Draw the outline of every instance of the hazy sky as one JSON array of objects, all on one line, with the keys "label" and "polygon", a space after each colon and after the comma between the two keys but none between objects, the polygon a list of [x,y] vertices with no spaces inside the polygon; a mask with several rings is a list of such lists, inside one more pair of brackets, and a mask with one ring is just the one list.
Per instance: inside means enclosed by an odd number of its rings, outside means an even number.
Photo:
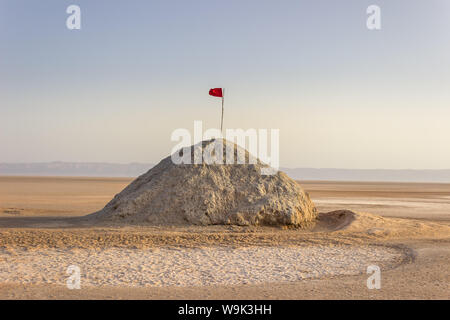
[{"label": "hazy sky", "polygon": [[[220,100],[207,95],[211,87],[226,87],[225,126],[229,128],[280,128],[280,165],[291,167],[391,168],[450,168],[450,0],[335,1],[265,0],[160,0],[156,1],[46,0],[40,1],[0,0],[0,162],[80,161],[123,162],[156,162],[168,154],[176,143],[170,141],[171,132],[177,128],[193,129],[193,120],[204,120],[204,127],[218,127],[220,120]],[[371,31],[366,28],[366,9],[371,3],[381,7],[381,30]],[[81,7],[81,30],[68,30],[66,8],[73,3]]]}]

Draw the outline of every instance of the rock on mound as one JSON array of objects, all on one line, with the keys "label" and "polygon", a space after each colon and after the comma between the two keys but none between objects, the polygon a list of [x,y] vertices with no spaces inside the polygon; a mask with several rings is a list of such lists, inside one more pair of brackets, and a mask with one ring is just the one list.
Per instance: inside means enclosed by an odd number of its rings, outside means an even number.
[{"label": "rock on mound", "polygon": [[[173,155],[186,156],[194,163],[194,154],[200,154],[203,164],[175,164],[171,156],[164,159],[156,166],[135,180],[105,206],[102,210],[87,217],[102,221],[123,221],[129,223],[174,224],[183,224],[188,223],[198,225],[225,224],[250,225],[286,225],[303,226],[317,217],[317,211],[309,197],[296,182],[280,171],[270,176],[261,173],[271,168],[250,155],[245,149],[225,140],[209,140],[181,150]],[[230,155],[246,163],[223,164]],[[202,157],[206,150],[214,150],[208,154],[215,162]],[[224,150],[222,159],[216,150]]]}]

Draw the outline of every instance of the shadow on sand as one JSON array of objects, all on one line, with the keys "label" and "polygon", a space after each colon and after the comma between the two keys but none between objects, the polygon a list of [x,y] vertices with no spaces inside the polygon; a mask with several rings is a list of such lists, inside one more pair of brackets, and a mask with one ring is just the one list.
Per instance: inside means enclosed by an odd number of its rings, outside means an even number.
[{"label": "shadow on sand", "polygon": [[15,217],[0,217],[0,228],[60,228],[83,227],[89,227],[84,217],[49,217],[45,216],[37,217]]}]

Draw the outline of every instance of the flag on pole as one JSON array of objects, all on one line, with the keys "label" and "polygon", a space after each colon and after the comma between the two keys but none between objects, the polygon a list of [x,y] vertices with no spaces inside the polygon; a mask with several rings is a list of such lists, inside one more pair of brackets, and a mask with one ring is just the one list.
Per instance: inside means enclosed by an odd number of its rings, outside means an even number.
[{"label": "flag on pole", "polygon": [[214,88],[209,90],[209,94],[212,96],[219,97],[223,97],[223,92],[222,88]]},{"label": "flag on pole", "polygon": [[223,131],[223,124],[224,106],[224,89],[220,88],[213,88],[209,90],[209,95],[222,98],[222,109],[221,120],[220,129],[222,133]]}]

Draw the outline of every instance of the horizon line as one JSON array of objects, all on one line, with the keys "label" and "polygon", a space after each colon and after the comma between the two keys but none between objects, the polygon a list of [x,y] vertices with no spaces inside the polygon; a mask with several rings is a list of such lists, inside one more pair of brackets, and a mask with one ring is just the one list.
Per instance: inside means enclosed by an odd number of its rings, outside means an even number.
[{"label": "horizon line", "polygon": [[[94,161],[66,161],[57,160],[53,161],[47,161],[25,162],[0,162],[0,166],[3,165],[22,165],[45,164],[92,164],[115,165],[142,165],[155,166],[158,162],[116,162]],[[448,168],[433,169],[429,168],[417,169],[419,168],[400,168],[402,169],[394,168],[355,168],[333,167],[306,167],[298,166],[294,167],[286,166],[281,166],[278,168],[291,169],[298,169],[321,170],[369,170],[374,171],[378,170],[393,171],[449,171],[450,167]]]}]

